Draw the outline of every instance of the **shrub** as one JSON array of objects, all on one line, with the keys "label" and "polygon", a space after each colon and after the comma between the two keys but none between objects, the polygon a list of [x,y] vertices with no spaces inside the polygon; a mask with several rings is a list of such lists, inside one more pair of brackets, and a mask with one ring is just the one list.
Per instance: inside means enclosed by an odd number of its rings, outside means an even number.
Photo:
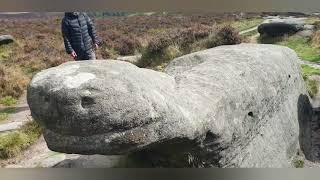
[{"label": "shrub", "polygon": [[139,42],[135,36],[123,34],[117,31],[111,30],[112,31],[107,31],[103,33],[104,37],[103,40],[104,38],[103,44],[109,49],[113,49],[117,54],[122,55],[132,55],[141,47],[141,43]]},{"label": "shrub", "polygon": [[11,96],[6,96],[2,98],[0,98],[0,104],[2,104],[6,106],[11,106],[17,104],[17,100]]},{"label": "shrub", "polygon": [[215,40],[213,41],[209,44],[208,48],[214,47],[222,45],[232,45],[241,43],[243,39],[242,38],[239,34],[232,26],[228,25],[226,26],[220,27],[216,35],[211,39]]},{"label": "shrub", "polygon": [[170,45],[170,46],[164,49],[161,53],[153,54],[144,53],[143,56],[138,63],[137,66],[142,67],[147,67],[155,69],[153,70],[161,71],[163,70],[169,61],[175,58],[183,55],[183,53],[179,47],[178,45]]},{"label": "shrub", "polygon": [[293,163],[295,168],[303,168],[304,166],[304,160],[295,160]]},{"label": "shrub", "polygon": [[[138,64],[139,67],[155,67],[166,63],[176,57],[193,52],[199,50],[210,48],[222,45],[228,45],[241,43],[243,39],[242,38],[237,31],[230,26],[224,26],[220,28],[215,28],[210,26],[200,25],[195,25],[189,28],[179,29],[174,29],[166,33],[163,33],[158,36],[153,38],[143,53],[141,60]],[[179,53],[175,53],[174,56],[168,54],[169,47],[174,47],[179,50]]]},{"label": "shrub", "polygon": [[189,48],[191,44],[201,39],[208,37],[214,30],[214,28],[210,26],[202,25],[198,24],[192,26],[188,28],[177,29],[173,29],[167,32],[164,32],[153,38],[148,45],[147,49],[147,53],[162,53],[165,49],[171,45],[178,45],[180,48],[187,49]]},{"label": "shrub", "polygon": [[23,94],[26,87],[27,83],[29,79],[27,78],[19,67],[10,67],[2,65],[0,65],[0,97],[10,96],[14,98],[18,98]]},{"label": "shrub", "polygon": [[151,40],[148,45],[146,51],[150,54],[156,53],[160,53],[167,47],[173,43],[172,34],[163,33],[158,36],[160,37],[156,37]]},{"label": "shrub", "polygon": [[121,36],[121,37],[115,40],[114,43],[114,49],[119,52],[120,55],[130,55],[134,54],[136,50],[138,50],[141,46],[141,44],[135,38],[128,36]]}]

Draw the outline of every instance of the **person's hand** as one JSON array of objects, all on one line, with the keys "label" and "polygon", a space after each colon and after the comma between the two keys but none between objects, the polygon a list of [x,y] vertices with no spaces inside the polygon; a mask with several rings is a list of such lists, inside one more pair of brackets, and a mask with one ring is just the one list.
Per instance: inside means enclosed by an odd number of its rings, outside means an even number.
[{"label": "person's hand", "polygon": [[95,49],[98,49],[99,47],[99,45],[97,44],[95,44]]},{"label": "person's hand", "polygon": [[77,55],[75,51],[72,51],[71,55],[75,60],[77,56]]}]

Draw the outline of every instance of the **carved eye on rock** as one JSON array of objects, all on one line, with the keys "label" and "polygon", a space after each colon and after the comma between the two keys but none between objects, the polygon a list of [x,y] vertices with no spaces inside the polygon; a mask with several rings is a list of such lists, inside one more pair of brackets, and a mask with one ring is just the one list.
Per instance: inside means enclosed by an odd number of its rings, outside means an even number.
[{"label": "carved eye on rock", "polygon": [[84,96],[86,97],[82,97],[81,100],[81,106],[84,108],[86,108],[90,106],[91,105],[95,104],[95,102],[93,98],[92,97]]}]

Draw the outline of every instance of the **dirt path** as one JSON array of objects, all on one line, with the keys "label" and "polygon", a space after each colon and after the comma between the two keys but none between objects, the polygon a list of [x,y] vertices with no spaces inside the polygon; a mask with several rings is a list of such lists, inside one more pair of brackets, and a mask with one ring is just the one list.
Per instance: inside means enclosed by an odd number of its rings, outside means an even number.
[{"label": "dirt path", "polygon": [[[26,96],[24,96],[19,100],[18,105],[10,107],[7,108],[11,108],[15,109],[15,112],[9,116],[7,120],[0,122],[0,134],[3,133],[7,133],[5,132],[12,131],[18,129],[27,122],[31,120],[32,120],[31,115],[31,113],[29,107],[27,103]],[[3,106],[2,109],[5,109]]]},{"label": "dirt path", "polygon": [[245,30],[239,32],[240,36],[241,35],[252,32],[253,31],[257,30],[259,25],[257,26],[256,26],[252,28]]}]

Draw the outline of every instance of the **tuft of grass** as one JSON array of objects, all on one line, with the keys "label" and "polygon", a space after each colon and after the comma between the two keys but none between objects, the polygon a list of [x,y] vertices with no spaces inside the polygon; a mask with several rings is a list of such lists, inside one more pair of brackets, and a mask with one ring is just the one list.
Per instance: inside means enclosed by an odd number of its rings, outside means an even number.
[{"label": "tuft of grass", "polygon": [[320,75],[320,69],[315,68],[308,65],[303,65],[301,66],[302,70],[303,76],[308,92],[311,97],[314,97],[318,92],[318,86],[317,81],[309,79],[310,76],[313,75]]},{"label": "tuft of grass", "polygon": [[297,168],[304,168],[304,161],[299,159],[300,160],[295,160],[293,163],[294,167]]},{"label": "tuft of grass", "polygon": [[13,132],[8,133],[0,136],[0,159],[5,159],[14,157],[37,141],[40,136],[41,136],[42,132],[41,128],[40,127],[35,121],[31,121],[24,125],[20,130]]},{"label": "tuft of grass", "polygon": [[16,99],[11,96],[6,96],[0,99],[0,104],[2,104],[6,106],[9,106],[16,105],[18,101],[16,100],[18,99]]},{"label": "tuft of grass", "polygon": [[143,55],[142,59],[139,61],[138,66],[143,67],[149,67],[153,69],[158,71],[162,71],[169,61],[174,59],[175,58],[183,55],[183,53],[179,46],[177,45],[171,45],[162,50],[162,52],[154,53],[152,53],[146,50],[146,51]]},{"label": "tuft of grass", "polygon": [[3,60],[7,60],[10,56],[12,54],[11,45],[0,45],[0,61]]},{"label": "tuft of grass", "polygon": [[6,108],[2,110],[0,110],[0,122],[6,120],[9,116],[11,114],[15,113],[16,109],[14,108]]},{"label": "tuft of grass", "polygon": [[314,80],[307,79],[306,84],[308,92],[311,98],[312,98],[318,93],[318,89],[317,82]]}]

